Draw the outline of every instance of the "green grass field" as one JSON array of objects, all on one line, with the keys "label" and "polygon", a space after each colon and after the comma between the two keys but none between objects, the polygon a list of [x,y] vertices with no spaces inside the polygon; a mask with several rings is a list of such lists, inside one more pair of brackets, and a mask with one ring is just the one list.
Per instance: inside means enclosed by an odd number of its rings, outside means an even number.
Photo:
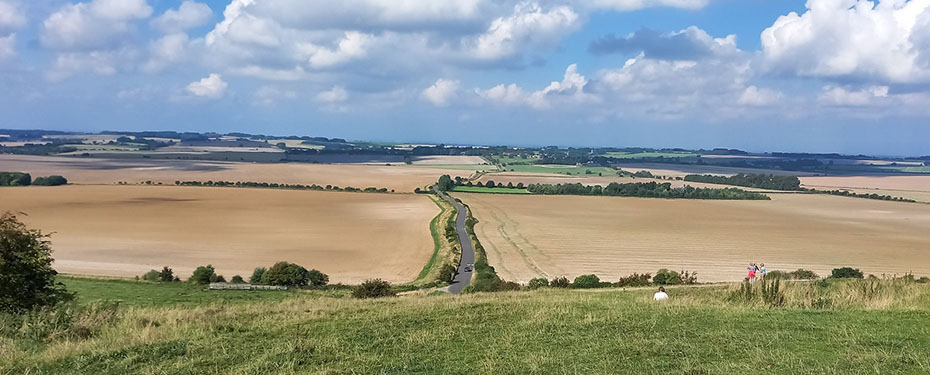
[{"label": "green grass field", "polygon": [[[78,292],[78,301],[84,303],[98,301],[106,301],[117,302],[121,305],[136,307],[188,307],[201,306],[217,303],[221,304],[263,302],[279,302],[285,299],[294,298],[303,293],[312,293],[303,291],[211,291],[202,285],[193,285],[187,282],[165,283],[156,283],[118,279],[93,278],[62,276],[59,278],[69,290]],[[334,295],[346,294],[343,292],[332,294],[313,290],[313,294]]]},{"label": "green grass field", "polygon": [[501,188],[497,187],[491,188],[487,187],[467,186],[457,186],[451,191],[456,192],[481,193],[508,194],[530,194],[528,190],[524,189],[508,188]]},{"label": "green grass field", "polygon": [[[40,315],[20,325],[0,320],[0,355],[0,374],[187,374],[191,373],[254,374],[432,373],[451,374],[602,374],[635,373],[707,374],[761,373],[771,374],[930,373],[930,316],[928,284],[909,284],[888,303],[842,302],[834,308],[767,307],[725,301],[733,286],[669,287],[670,300],[662,303],[651,302],[652,289],[544,290],[470,295],[423,295],[374,300],[326,297],[308,293],[286,293],[240,303],[226,303],[230,291],[204,292],[202,305],[173,304],[145,307],[148,300],[170,299],[179,291],[174,284],[115,284],[111,281],[68,279],[69,286],[86,302],[98,299],[118,299],[125,302],[119,309],[89,308],[65,322]],[[826,296],[840,302],[852,297],[859,286],[828,286]],[[800,289],[816,287],[812,282]]]},{"label": "green grass field", "polygon": [[512,164],[532,164],[539,161],[539,158],[528,157],[526,158],[496,155],[491,158],[496,162],[507,165],[508,167]]},{"label": "green grass field", "polygon": [[[605,167],[592,167],[568,165],[509,165],[504,169],[507,171],[530,173],[548,173],[569,175],[594,176],[598,176],[599,173],[604,176],[617,176],[617,171],[611,168]],[[589,171],[592,173],[587,173]]]}]

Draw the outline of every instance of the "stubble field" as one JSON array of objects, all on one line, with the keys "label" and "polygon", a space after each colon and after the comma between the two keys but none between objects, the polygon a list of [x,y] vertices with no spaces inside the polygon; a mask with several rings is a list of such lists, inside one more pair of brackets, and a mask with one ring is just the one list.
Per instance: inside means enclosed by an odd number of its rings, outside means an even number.
[{"label": "stubble field", "polygon": [[332,282],[354,283],[377,277],[394,282],[406,282],[414,279],[432,254],[433,245],[428,223],[440,210],[426,197],[409,194],[373,194],[259,189],[158,186],[63,186],[48,187],[3,188],[0,192],[0,211],[22,211],[29,215],[21,218],[30,226],[51,233],[56,269],[65,273],[122,276],[133,276],[167,265],[183,276],[189,275],[195,267],[209,263],[228,278],[236,274],[248,277],[255,266],[267,266],[284,259],[330,274]]},{"label": "stubble field", "polygon": [[463,174],[462,170],[452,170],[424,167],[341,164],[279,163],[260,163],[190,160],[140,159],[114,159],[9,155],[0,155],[0,171],[16,171],[30,173],[34,176],[63,175],[72,183],[83,184],[113,184],[120,181],[135,183],[150,181],[171,184],[178,180],[215,181],[248,181],[291,184],[352,186],[358,188],[372,187],[393,189],[399,192],[408,192],[436,181],[437,177],[443,174]]},{"label": "stubble field", "polygon": [[930,237],[925,233],[930,226],[930,205],[853,198],[799,194],[774,194],[771,201],[718,201],[566,196],[517,196],[470,194],[455,194],[471,206],[479,221],[475,230],[487,251],[490,262],[504,279],[525,282],[534,277],[575,276],[592,272],[609,281],[634,272],[654,272],[660,268],[697,271],[700,281],[737,281],[745,277],[745,267],[750,262],[766,263],[768,270],[807,268],[826,276],[833,267],[853,266],[876,275],[911,272],[920,275],[930,275]]}]

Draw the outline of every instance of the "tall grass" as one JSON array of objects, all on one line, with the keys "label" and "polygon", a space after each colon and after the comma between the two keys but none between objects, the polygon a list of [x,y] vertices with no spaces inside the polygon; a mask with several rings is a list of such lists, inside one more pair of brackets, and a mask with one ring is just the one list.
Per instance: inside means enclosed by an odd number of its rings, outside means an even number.
[{"label": "tall grass", "polygon": [[927,297],[927,286],[916,282],[911,278],[897,278],[835,279],[824,279],[810,282],[800,281],[783,281],[779,279],[763,280],[753,283],[747,281],[731,287],[726,301],[753,306],[778,307],[788,307],[806,309],[886,309],[893,308],[916,309],[923,307],[920,302]]},{"label": "tall grass", "polygon": [[[586,291],[563,289],[447,296],[402,297],[377,300],[300,296],[275,302],[263,301],[241,304],[210,303],[193,307],[102,307],[71,311],[70,317],[35,316],[21,321],[3,320],[0,330],[0,374],[32,374],[221,373],[225,374],[372,373],[522,374],[531,373],[686,373],[703,374],[755,372],[776,373],[928,373],[930,369],[930,313],[926,304],[930,285],[897,280],[847,280],[822,283],[779,282],[787,302],[781,307],[727,300],[738,285],[667,287],[672,299],[662,302],[651,301],[652,289]],[[814,312],[803,306],[819,296],[834,301]],[[890,302],[880,296],[891,293]]]}]

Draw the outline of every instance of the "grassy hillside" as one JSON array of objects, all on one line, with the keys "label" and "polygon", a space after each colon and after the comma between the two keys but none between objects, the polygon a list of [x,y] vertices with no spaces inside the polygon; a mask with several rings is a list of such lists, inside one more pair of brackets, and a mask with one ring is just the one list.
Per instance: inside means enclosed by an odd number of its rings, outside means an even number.
[{"label": "grassy hillside", "polygon": [[[489,294],[412,296],[375,300],[357,300],[304,292],[273,294],[235,303],[221,302],[211,296],[228,296],[227,292],[204,292],[204,305],[181,303],[146,308],[146,300],[169,297],[177,285],[147,284],[144,288],[118,289],[109,280],[69,280],[68,285],[82,296],[83,307],[69,319],[34,316],[25,323],[13,324],[7,316],[0,326],[0,374],[45,373],[66,374],[187,373],[259,374],[326,373],[428,373],[475,374],[575,373],[580,374],[653,373],[722,374],[755,372],[792,374],[811,373],[928,373],[930,366],[930,285],[911,283],[862,284],[846,282],[791,284],[785,294],[791,300],[831,300],[817,309],[790,302],[787,307],[773,308],[759,302],[745,303],[731,299],[737,286],[669,287],[670,300],[660,304],[650,300],[652,289],[545,290]],[[112,309],[92,300],[120,298],[124,306]]]}]

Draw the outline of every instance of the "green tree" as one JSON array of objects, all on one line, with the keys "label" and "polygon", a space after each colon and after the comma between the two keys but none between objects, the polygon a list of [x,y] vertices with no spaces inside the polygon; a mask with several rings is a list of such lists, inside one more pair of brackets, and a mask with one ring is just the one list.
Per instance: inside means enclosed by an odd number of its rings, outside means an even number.
[{"label": "green tree", "polygon": [[175,280],[175,277],[172,269],[167,266],[165,266],[161,272],[160,270],[158,277],[159,281],[166,282],[171,282]]},{"label": "green tree", "polygon": [[189,282],[196,284],[208,284],[216,281],[217,277],[214,267],[211,264],[206,266],[201,266],[196,268],[192,275],[189,279]]},{"label": "green tree", "polygon": [[313,284],[311,284],[311,272],[299,265],[283,261],[277,263],[268,269],[262,276],[262,283],[269,285],[294,286],[305,286],[309,284],[315,286],[325,285],[328,281],[328,276],[318,271],[313,272],[312,276],[314,277]]},{"label": "green tree", "polygon": [[441,191],[451,191],[455,186],[455,184],[449,175],[442,175],[439,179],[436,185],[437,189]]},{"label": "green tree", "polygon": [[39,177],[35,179],[32,183],[32,185],[47,186],[56,186],[65,185],[69,182],[64,177],[57,175],[46,177]]},{"label": "green tree", "polygon": [[549,286],[549,281],[545,278],[534,278],[529,281],[528,286],[531,289],[536,289]]},{"label": "green tree", "polygon": [[862,272],[858,269],[856,269],[849,267],[843,267],[841,268],[836,268],[832,270],[831,277],[836,278],[863,278],[864,276]]},{"label": "green tree", "polygon": [[253,271],[253,272],[249,280],[250,284],[262,284],[263,277],[264,273],[268,270],[264,267],[256,267]]},{"label": "green tree", "polygon": [[677,285],[682,283],[681,274],[680,276],[677,272],[666,269],[660,269],[653,278],[653,283],[657,285]]},{"label": "green tree", "polygon": [[324,273],[315,269],[311,269],[307,273],[309,285],[313,287],[321,287],[327,285],[329,281],[329,277]]},{"label": "green tree", "polygon": [[231,283],[237,284],[241,284],[245,283],[244,279],[239,275],[234,275],[231,279]]},{"label": "green tree", "polygon": [[593,274],[589,274],[585,275],[581,275],[575,278],[572,284],[573,288],[587,289],[588,288],[596,288],[600,286],[600,281],[599,277]]},{"label": "green tree", "polygon": [[42,306],[50,306],[72,299],[73,295],[67,292],[64,285],[55,281],[57,273],[52,267],[53,258],[48,236],[35,229],[29,229],[11,213],[5,213],[0,216],[0,311],[23,311]]}]

